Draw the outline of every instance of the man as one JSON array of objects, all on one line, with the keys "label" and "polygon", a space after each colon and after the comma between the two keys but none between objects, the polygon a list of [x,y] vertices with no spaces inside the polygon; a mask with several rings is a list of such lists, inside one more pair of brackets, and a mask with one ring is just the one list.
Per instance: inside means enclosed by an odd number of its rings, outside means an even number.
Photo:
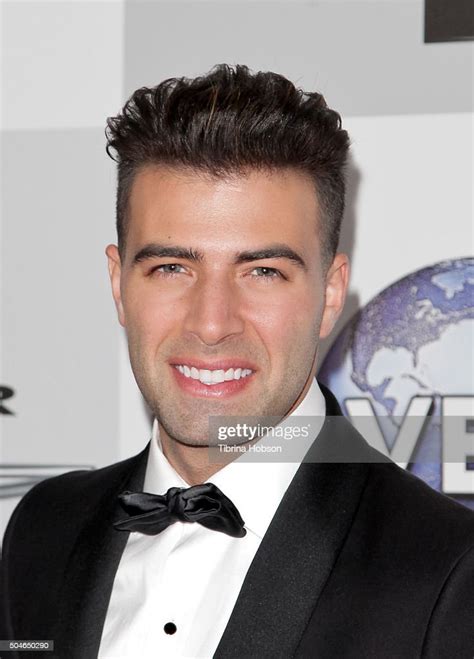
[{"label": "man", "polygon": [[[117,243],[106,250],[117,316],[126,331],[134,376],[155,418],[152,440],[138,456],[94,472],[74,472],[41,482],[24,497],[11,518],[4,540],[2,639],[53,639],[58,657],[332,657],[474,657],[474,513],[434,491],[369,447],[343,416],[332,394],[315,380],[319,339],[329,335],[343,307],[348,281],[348,258],[336,250],[344,203],[344,169],[349,143],[338,114],[328,108],[321,94],[304,94],[282,76],[222,65],[200,79],[169,79],[153,89],[138,89],[118,116],[108,121],[108,150],[118,162]],[[311,416],[317,425],[306,446],[304,461],[252,461],[229,450],[220,461],[211,460],[211,419],[276,419],[273,430]],[[257,446],[245,436],[235,447]]]}]

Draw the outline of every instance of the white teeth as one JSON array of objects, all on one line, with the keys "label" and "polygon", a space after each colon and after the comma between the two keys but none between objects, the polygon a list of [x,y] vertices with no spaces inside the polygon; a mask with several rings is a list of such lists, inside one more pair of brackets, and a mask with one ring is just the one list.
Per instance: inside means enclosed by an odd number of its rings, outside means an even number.
[{"label": "white teeth", "polygon": [[212,381],[215,385],[215,383],[219,383],[224,381],[224,371],[222,370],[217,370],[212,372]]},{"label": "white teeth", "polygon": [[223,369],[214,370],[212,371],[208,369],[199,369],[185,365],[176,365],[176,368],[186,377],[196,379],[209,386],[215,384],[221,383],[225,381],[238,380],[251,374],[253,370],[249,369],[236,368],[236,369],[231,368],[224,372]]},{"label": "white teeth", "polygon": [[205,384],[212,384],[212,378],[211,371],[206,369],[204,369],[199,371],[199,380]]}]

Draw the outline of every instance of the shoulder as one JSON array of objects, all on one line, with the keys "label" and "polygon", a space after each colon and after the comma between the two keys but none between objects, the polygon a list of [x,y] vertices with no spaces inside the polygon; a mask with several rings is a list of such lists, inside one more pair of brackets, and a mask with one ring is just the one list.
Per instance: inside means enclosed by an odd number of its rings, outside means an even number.
[{"label": "shoulder", "polygon": [[414,601],[425,617],[426,624],[422,655],[428,657],[441,657],[468,656],[467,651],[474,647],[474,629],[472,622],[474,611],[474,512],[445,495],[434,490],[420,479],[392,463],[392,465],[372,465],[366,493],[375,517],[375,531],[367,548],[376,563],[387,566],[391,575],[403,586],[404,592],[402,599],[408,608]]},{"label": "shoulder", "polygon": [[81,470],[68,472],[42,481],[31,488],[22,498],[12,513],[4,535],[3,548],[5,549],[12,543],[30,542],[34,537],[36,527],[53,531],[60,528],[62,533],[67,533],[79,528],[82,521],[87,520],[107,493],[115,492],[144,461],[149,446],[133,457],[96,470]]},{"label": "shoulder", "polygon": [[450,497],[435,490],[420,478],[391,461],[386,463],[371,463],[369,473],[369,483],[373,490],[385,498],[384,505],[390,509],[404,504],[404,512],[406,516],[436,517],[438,524],[463,522],[469,526],[474,526],[474,511],[459,503]]},{"label": "shoulder", "polygon": [[447,496],[436,491],[417,476],[400,467],[389,458],[372,447],[357,431],[343,415],[336,398],[324,385],[320,385],[326,400],[328,418],[326,438],[322,443],[322,453],[327,460],[362,463],[367,464],[367,479],[359,509],[367,528],[374,530],[374,538],[390,541],[393,547],[399,546],[402,553],[407,554],[410,550],[421,555],[423,548],[430,546],[442,553],[451,554],[454,560],[474,545],[474,512]]},{"label": "shoulder", "polygon": [[447,496],[436,491],[415,475],[399,467],[393,462],[387,463],[373,463],[369,465],[369,473],[361,503],[361,511],[365,517],[370,516],[374,531],[373,542],[389,545],[407,559],[412,556],[415,563],[440,567],[444,564],[443,570],[449,572],[462,555],[474,548],[474,511],[464,506]]}]

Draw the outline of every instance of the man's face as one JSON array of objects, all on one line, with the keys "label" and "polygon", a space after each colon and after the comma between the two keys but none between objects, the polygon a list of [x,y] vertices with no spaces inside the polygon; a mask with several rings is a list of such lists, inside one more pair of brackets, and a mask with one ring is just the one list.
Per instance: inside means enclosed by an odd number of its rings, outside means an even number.
[{"label": "man's face", "polygon": [[338,255],[325,275],[320,248],[319,211],[316,194],[310,180],[291,169],[268,173],[256,171],[224,179],[211,177],[189,170],[150,166],[137,174],[131,190],[127,242],[122,262],[114,245],[107,248],[113,291],[120,322],[126,329],[133,372],[144,397],[168,436],[189,446],[207,445],[210,415],[285,416],[299,403],[313,380],[318,339],[329,334],[344,302],[348,270],[346,256]]}]

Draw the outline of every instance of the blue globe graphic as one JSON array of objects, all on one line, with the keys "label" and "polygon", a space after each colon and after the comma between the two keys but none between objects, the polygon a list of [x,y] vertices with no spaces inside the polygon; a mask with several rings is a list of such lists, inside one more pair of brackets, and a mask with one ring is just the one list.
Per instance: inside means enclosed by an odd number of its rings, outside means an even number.
[{"label": "blue globe graphic", "polygon": [[[376,296],[348,322],[336,339],[321,365],[318,378],[334,392],[347,416],[348,412],[345,402],[349,399],[367,398],[372,404],[388,450],[392,449],[410,402],[414,396],[429,396],[433,398],[432,411],[416,445],[407,469],[441,492],[442,423],[441,404],[443,396],[474,396],[474,257],[440,262],[410,274],[391,285]],[[467,493],[449,495],[474,510],[474,494]]]}]

